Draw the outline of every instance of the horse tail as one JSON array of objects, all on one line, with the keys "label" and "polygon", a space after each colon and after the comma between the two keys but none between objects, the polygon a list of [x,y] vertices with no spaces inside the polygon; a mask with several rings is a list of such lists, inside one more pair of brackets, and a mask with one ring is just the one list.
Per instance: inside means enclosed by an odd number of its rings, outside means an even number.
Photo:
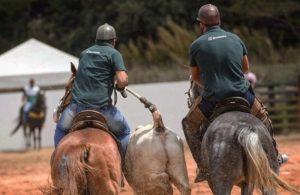
[{"label": "horse tail", "polygon": [[23,124],[23,107],[25,106],[21,106],[20,111],[19,109],[18,123],[11,133],[10,132],[10,136],[14,135],[19,129]]},{"label": "horse tail", "polygon": [[86,194],[88,187],[88,175],[93,173],[94,168],[90,166],[86,163],[89,156],[90,146],[89,144],[80,145],[74,146],[70,151],[59,157],[58,161],[52,165],[57,166],[51,168],[57,172],[55,180],[53,182],[53,186],[51,190],[53,194],[64,194],[68,195],[75,194]]},{"label": "horse tail", "polygon": [[284,189],[295,193],[300,195],[300,192],[289,184],[283,180],[272,170],[270,166],[269,161],[260,141],[258,134],[254,132],[251,127],[244,127],[241,131],[237,139],[244,149],[248,163],[247,164],[249,183],[252,187],[256,187],[262,191],[269,190],[275,190],[278,186]]}]

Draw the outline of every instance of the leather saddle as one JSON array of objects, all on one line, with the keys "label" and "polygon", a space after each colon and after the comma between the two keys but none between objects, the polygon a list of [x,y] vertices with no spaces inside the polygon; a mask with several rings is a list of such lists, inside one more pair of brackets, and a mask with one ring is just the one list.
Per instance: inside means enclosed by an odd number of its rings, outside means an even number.
[{"label": "leather saddle", "polygon": [[87,110],[77,113],[73,120],[73,124],[69,132],[71,133],[72,132],[80,130],[83,130],[87,128],[95,128],[106,132],[110,134],[116,142],[120,152],[121,150],[121,144],[120,142],[114,134],[109,130],[106,119],[105,118],[101,113],[93,110]]},{"label": "leather saddle", "polygon": [[210,123],[211,122],[218,116],[226,112],[235,111],[239,111],[243,112],[250,113],[251,111],[250,105],[247,100],[241,97],[229,97],[219,102],[216,106],[212,115],[209,119]]},{"label": "leather saddle", "polygon": [[250,105],[247,100],[241,97],[229,97],[219,102],[216,106],[214,110],[212,115],[209,117],[208,122],[202,125],[201,128],[201,137],[203,136],[206,131],[206,130],[210,124],[215,118],[224,113],[232,111],[239,111],[249,113],[251,113],[251,110]]},{"label": "leather saddle", "polygon": [[76,115],[73,120],[73,124],[71,128],[70,132],[87,128],[95,128],[107,131],[109,131],[105,117],[99,112],[92,110],[86,110],[78,113]]}]

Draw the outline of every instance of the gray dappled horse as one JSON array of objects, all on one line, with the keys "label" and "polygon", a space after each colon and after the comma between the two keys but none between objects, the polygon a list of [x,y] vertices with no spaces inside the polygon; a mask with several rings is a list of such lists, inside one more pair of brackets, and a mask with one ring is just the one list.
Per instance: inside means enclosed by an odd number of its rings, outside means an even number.
[{"label": "gray dappled horse", "polygon": [[261,191],[265,195],[271,195],[276,194],[276,188],[279,187],[293,192],[299,195],[299,191],[280,179],[278,175],[280,166],[277,160],[277,157],[271,136],[263,123],[257,118],[250,113],[238,111],[230,111],[219,115],[210,123],[204,133],[202,141],[200,143],[200,162],[196,162],[202,166],[202,168],[208,172],[205,177],[214,195],[230,195],[234,185],[240,186],[242,195],[252,195],[255,188]]},{"label": "gray dappled horse", "polygon": [[45,121],[46,113],[46,103],[45,96],[43,91],[40,91],[37,97],[36,103],[34,104],[28,114],[28,118],[26,122],[23,119],[23,105],[20,109],[19,116],[19,120],[17,125],[11,133],[11,135],[12,135],[17,132],[17,131],[22,125],[25,139],[26,148],[32,147],[31,146],[31,142],[33,139],[33,146],[36,150],[36,148],[41,148],[41,133],[43,125]]}]

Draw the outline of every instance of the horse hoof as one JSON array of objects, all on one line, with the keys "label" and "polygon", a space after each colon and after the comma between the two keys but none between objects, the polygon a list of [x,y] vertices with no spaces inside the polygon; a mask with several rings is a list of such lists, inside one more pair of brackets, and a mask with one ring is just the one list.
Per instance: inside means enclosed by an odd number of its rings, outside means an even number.
[{"label": "horse hoof", "polygon": [[197,175],[194,181],[194,183],[197,183],[207,180],[209,173],[203,170],[199,171],[199,169],[197,169]]},{"label": "horse hoof", "polygon": [[281,165],[286,162],[288,161],[288,156],[285,154],[280,154],[279,153],[278,158],[279,165]]}]

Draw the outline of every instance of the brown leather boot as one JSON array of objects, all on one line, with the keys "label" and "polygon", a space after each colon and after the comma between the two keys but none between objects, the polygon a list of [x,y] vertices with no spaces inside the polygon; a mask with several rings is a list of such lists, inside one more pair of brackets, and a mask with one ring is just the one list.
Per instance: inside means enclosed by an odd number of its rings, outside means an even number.
[{"label": "brown leather boot", "polygon": [[189,112],[186,116],[182,121],[182,127],[185,135],[186,141],[191,151],[193,157],[198,166],[197,175],[195,182],[198,182],[206,180],[206,173],[198,170],[203,170],[200,165],[201,149],[201,145],[202,137],[201,133],[200,126],[206,122],[207,122],[207,118],[205,117],[201,111],[198,106],[201,101],[201,97],[200,97],[195,100],[195,101],[191,107]]}]

